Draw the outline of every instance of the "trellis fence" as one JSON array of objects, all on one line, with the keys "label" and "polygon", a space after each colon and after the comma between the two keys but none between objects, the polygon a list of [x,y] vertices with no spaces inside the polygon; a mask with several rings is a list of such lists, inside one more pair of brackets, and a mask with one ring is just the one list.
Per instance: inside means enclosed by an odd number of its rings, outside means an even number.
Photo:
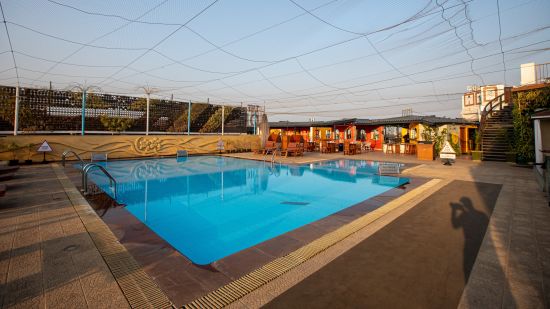
[{"label": "trellis fence", "polygon": [[198,102],[185,102],[168,100],[150,99],[149,105],[146,98],[124,96],[101,93],[87,93],[83,100],[83,93],[79,92],[39,89],[0,86],[0,129],[1,133],[26,134],[62,133],[71,134],[99,134],[116,132],[130,134],[194,134],[198,133],[207,134],[246,133],[247,117],[247,107],[224,106]]}]

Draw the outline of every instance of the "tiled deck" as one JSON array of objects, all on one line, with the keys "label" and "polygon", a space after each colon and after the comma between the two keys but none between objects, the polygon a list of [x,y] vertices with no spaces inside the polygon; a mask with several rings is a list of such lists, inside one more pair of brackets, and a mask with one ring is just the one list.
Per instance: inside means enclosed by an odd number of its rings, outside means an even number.
[{"label": "tiled deck", "polygon": [[2,308],[127,308],[129,304],[84,226],[51,167],[47,165],[20,168],[14,179],[6,182],[8,189],[6,196],[0,199],[0,269],[1,279],[0,300]]},{"label": "tiled deck", "polygon": [[[8,192],[0,201],[0,272],[2,276],[2,288],[0,292],[2,307],[28,307],[85,306],[97,308],[108,307],[129,307],[128,302],[98,251],[62,188],[51,167],[47,166],[22,167],[15,179],[8,181]],[[460,304],[460,308],[499,307],[548,308],[550,303],[550,208],[544,195],[539,189],[531,169],[518,168],[504,163],[478,163],[460,159],[454,166],[444,166],[439,162],[423,162],[407,156],[368,153],[345,158],[391,161],[423,164],[404,172],[405,175],[443,179],[440,187],[454,180],[464,180],[503,184],[489,227]],[[269,301],[364,239],[407,210],[415,206],[423,198],[419,197],[404,204],[365,228],[283,275],[249,294],[233,305],[238,306],[257,307]],[[306,153],[304,157],[277,158],[277,162],[306,163],[313,160],[343,158],[337,154]],[[250,154],[240,154],[235,156],[262,160],[262,156]]]}]

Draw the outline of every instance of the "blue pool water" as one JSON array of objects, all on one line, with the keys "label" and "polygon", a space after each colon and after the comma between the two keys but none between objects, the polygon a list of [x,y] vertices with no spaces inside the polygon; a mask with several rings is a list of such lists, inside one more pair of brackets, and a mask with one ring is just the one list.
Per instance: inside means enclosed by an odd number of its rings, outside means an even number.
[{"label": "blue pool water", "polygon": [[[127,205],[126,209],[157,234],[196,264],[207,264],[330,215],[407,182],[408,178],[401,178],[376,175],[378,162],[351,160],[336,160],[298,166],[272,164],[263,162],[214,156],[196,156],[198,157],[104,162],[100,163],[117,179],[117,201]],[[95,170],[89,177],[106,192],[113,196],[107,178]]]}]

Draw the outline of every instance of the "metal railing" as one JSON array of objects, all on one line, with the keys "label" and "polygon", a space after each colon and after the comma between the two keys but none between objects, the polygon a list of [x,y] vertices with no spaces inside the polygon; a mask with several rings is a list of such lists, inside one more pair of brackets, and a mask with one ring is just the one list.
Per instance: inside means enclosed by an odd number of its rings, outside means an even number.
[{"label": "metal railing", "polygon": [[77,153],[72,150],[67,150],[65,151],[64,151],[61,158],[62,162],[62,166],[65,167],[65,165],[66,157],[70,154],[72,154],[82,163],[83,167],[85,163]]},{"label": "metal railing", "polygon": [[110,182],[110,186],[114,188],[113,193],[114,191],[114,198],[116,201],[117,197],[117,183],[114,177],[102,166],[96,163],[87,163],[82,169],[82,187],[83,193],[84,195],[88,194],[88,173],[92,168],[96,167],[101,171],[109,178]]},{"label": "metal railing", "polygon": [[536,79],[535,83],[550,83],[550,63],[546,63],[542,64],[536,64],[535,67],[535,73]]}]

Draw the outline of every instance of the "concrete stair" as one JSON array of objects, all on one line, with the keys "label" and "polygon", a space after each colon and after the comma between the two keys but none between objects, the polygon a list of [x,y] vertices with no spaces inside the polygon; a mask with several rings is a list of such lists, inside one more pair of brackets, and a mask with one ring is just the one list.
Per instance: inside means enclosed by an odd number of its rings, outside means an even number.
[{"label": "concrete stair", "polygon": [[482,136],[482,160],[487,161],[506,161],[506,153],[509,149],[508,144],[513,133],[513,129],[512,106],[507,106],[501,110],[493,111],[491,116],[487,117]]}]

